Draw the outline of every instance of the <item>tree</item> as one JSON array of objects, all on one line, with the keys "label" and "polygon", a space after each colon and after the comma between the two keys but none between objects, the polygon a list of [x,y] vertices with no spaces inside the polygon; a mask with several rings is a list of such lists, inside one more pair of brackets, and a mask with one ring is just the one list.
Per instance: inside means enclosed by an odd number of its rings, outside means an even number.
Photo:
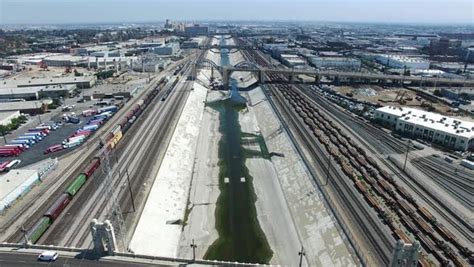
[{"label": "tree", "polygon": [[8,127],[4,125],[0,125],[0,135],[3,136],[5,143],[5,144],[7,143],[6,139],[5,135],[6,137],[6,133],[7,135],[9,131],[8,132]]}]

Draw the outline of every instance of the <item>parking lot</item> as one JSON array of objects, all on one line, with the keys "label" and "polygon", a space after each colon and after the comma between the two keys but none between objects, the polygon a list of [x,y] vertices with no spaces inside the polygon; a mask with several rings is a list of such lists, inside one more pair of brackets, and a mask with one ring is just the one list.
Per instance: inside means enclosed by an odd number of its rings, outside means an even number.
[{"label": "parking lot", "polygon": [[[32,164],[47,158],[55,158],[70,152],[79,147],[79,146],[62,150],[57,152],[50,153],[45,155],[44,153],[47,148],[51,146],[61,144],[64,140],[75,132],[89,121],[92,117],[84,117],[81,115],[82,111],[93,108],[96,109],[101,107],[93,105],[99,100],[88,101],[81,103],[77,102],[78,99],[67,99],[66,103],[60,107],[47,113],[36,116],[28,116],[28,122],[16,130],[6,136],[7,143],[11,140],[29,131],[28,129],[34,128],[44,123],[53,122],[61,122],[64,124],[55,130],[51,130],[49,135],[45,136],[42,140],[30,146],[30,148],[26,150],[16,157],[4,157],[0,158],[0,162],[2,162],[17,159],[21,160],[20,164],[16,166],[17,168]],[[67,123],[62,120],[62,116],[72,114],[70,113],[75,113],[80,120],[79,124]],[[63,111],[62,108],[69,105],[70,106],[75,105],[72,109],[67,111]],[[3,138],[0,138],[0,145],[4,145],[5,143]],[[117,104],[119,101],[115,101]]]}]

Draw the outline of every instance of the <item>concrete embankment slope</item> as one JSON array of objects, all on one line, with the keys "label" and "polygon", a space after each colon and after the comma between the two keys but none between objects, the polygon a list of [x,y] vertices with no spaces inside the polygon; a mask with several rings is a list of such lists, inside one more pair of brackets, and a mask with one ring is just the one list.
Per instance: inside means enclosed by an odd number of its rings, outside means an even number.
[{"label": "concrete embankment slope", "polygon": [[[281,234],[268,235],[272,230],[285,231],[278,225],[268,225],[266,221],[276,224],[281,223],[292,225],[284,215],[277,219],[271,214],[275,214],[274,209],[283,209],[287,206],[300,240],[306,251],[306,257],[309,266],[351,266],[355,265],[353,258],[342,236],[338,231],[335,223],[324,204],[320,192],[311,182],[311,177],[285,131],[282,130],[281,124],[268,101],[259,87],[248,92],[249,106],[250,112],[255,114],[258,125],[270,153],[277,153],[281,156],[272,156],[271,161],[277,180],[270,180],[262,178],[256,181],[257,193],[262,202],[257,201],[257,207],[259,211],[259,218],[263,223],[263,229],[270,238],[269,242],[277,252],[281,250],[280,256],[284,263],[292,255],[297,255],[298,248],[293,248],[293,254],[286,252],[287,248],[285,242],[290,241],[296,243],[292,234],[285,237],[289,230]],[[264,168],[262,160],[249,162],[250,170],[260,171]],[[273,197],[265,194],[263,187],[266,191],[272,188],[278,193],[280,186],[283,194],[275,194]],[[264,203],[273,200],[277,202],[282,201],[281,196],[287,204],[279,203]],[[266,166],[270,171],[272,166]],[[269,216],[269,220],[263,216]]]},{"label": "concrete embankment slope", "polygon": [[207,89],[195,82],[194,89],[190,94],[174,132],[149,195],[144,209],[129,246],[132,251],[136,253],[150,255],[172,257],[176,257],[178,249],[182,226],[179,224],[171,224],[175,221],[184,219],[190,183],[192,176],[193,167],[200,126],[203,115],[204,103],[207,93]]}]

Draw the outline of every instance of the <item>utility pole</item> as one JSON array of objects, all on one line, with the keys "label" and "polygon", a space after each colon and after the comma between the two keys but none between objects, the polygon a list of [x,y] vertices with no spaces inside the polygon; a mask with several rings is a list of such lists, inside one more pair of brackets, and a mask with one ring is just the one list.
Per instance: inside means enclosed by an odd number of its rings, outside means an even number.
[{"label": "utility pole", "polygon": [[192,248],[193,252],[193,256],[192,261],[195,262],[195,251],[197,247],[197,246],[194,241],[194,239],[192,239],[192,242],[190,246]]},{"label": "utility pole", "polygon": [[403,168],[404,173],[405,171],[406,165],[408,157],[408,155],[410,147],[410,143],[411,143],[409,139],[407,142],[406,152]]},{"label": "utility pole", "polygon": [[326,176],[326,180],[324,184],[323,182],[323,186],[327,185],[328,183],[330,173],[331,161],[331,155],[329,154],[327,158]]},{"label": "utility pole", "polygon": [[134,200],[134,199],[131,187],[129,176],[128,167],[126,170],[127,179],[129,187],[129,190],[131,198],[133,210],[134,213],[136,210]]},{"label": "utility pole", "polygon": [[302,246],[300,251],[298,252],[299,258],[299,265],[297,266],[302,267],[302,264],[303,258],[305,255],[304,247]]}]

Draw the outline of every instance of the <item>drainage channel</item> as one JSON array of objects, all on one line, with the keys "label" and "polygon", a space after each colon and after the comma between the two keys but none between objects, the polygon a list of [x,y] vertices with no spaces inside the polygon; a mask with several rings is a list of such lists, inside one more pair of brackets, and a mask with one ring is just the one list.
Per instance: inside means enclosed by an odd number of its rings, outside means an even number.
[{"label": "drainage channel", "polygon": [[[219,112],[220,125],[219,130],[222,135],[219,145],[219,184],[220,194],[217,200],[215,215],[216,219],[216,228],[219,234],[218,238],[209,248],[204,257],[206,259],[258,263],[268,263],[272,257],[273,253],[262,229],[259,224],[255,204],[257,198],[253,186],[253,179],[244,163],[247,157],[261,157],[268,158],[268,153],[262,137],[242,132],[239,123],[239,112],[246,109],[246,101],[238,92],[236,80],[231,80],[231,95],[227,98],[207,105]],[[242,146],[244,140],[249,143],[249,139],[258,144],[259,150],[250,150]],[[229,61],[227,51],[221,51],[221,64],[226,65]],[[221,38],[221,44],[226,41]]]}]

